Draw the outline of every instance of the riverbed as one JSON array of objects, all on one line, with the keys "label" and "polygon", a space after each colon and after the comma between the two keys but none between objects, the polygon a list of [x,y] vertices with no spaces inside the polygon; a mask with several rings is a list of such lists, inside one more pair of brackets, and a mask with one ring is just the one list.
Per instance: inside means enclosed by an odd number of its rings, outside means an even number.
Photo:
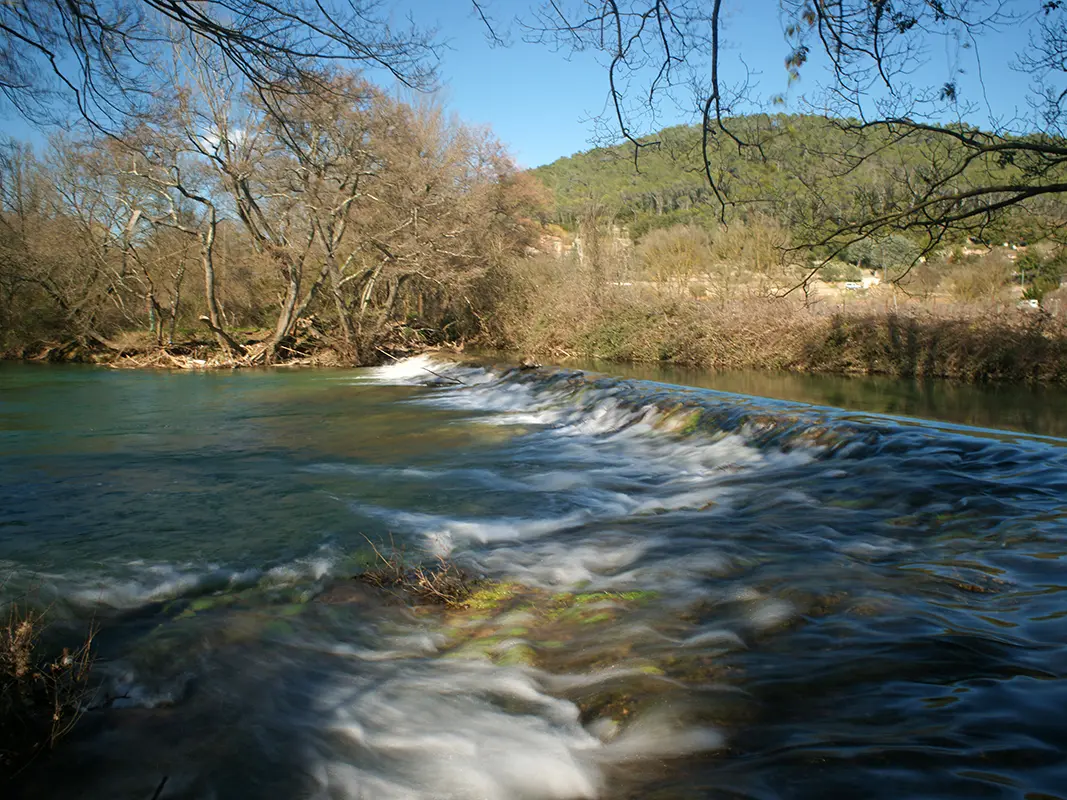
[{"label": "riverbed", "polygon": [[[515,369],[503,364],[423,356],[376,369],[175,373],[0,365],[0,590],[49,608],[56,642],[97,626],[97,684],[81,723],[52,755],[22,773],[16,791],[25,797],[158,798],[736,798],[1067,797],[1067,678],[1067,449],[1062,392],[986,399],[941,386],[941,408],[928,390],[897,387],[898,401],[878,382],[843,384],[832,393],[662,373],[617,375],[567,368]],[[414,563],[454,562],[483,583],[468,609],[417,606],[351,580],[376,562],[374,548],[401,552]]]}]

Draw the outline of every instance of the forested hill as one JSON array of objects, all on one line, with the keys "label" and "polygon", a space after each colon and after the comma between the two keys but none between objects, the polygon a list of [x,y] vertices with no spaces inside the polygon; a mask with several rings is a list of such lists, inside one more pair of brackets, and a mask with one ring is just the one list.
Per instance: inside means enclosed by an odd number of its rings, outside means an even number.
[{"label": "forested hill", "polygon": [[[875,214],[909,199],[912,191],[911,178],[933,160],[966,159],[963,147],[957,154],[944,136],[925,136],[919,131],[902,137],[891,131],[865,131],[861,136],[824,117],[782,114],[739,117],[728,122],[728,127],[746,147],[719,131],[711,140],[713,178],[721,191],[735,203],[727,207],[726,216],[748,217],[756,213],[769,216],[792,229],[821,229]],[[651,144],[641,148],[635,170],[633,145],[593,148],[532,171],[555,194],[557,221],[568,228],[592,210],[629,226],[633,236],[639,237],[651,229],[681,223],[716,225],[722,210],[704,173],[699,125],[670,127],[645,140]],[[1011,178],[1013,166],[981,164],[964,169],[958,182]],[[986,231],[990,237],[1026,238],[1029,215],[1015,214]],[[1062,213],[1061,204],[1047,201],[1037,211],[1044,215]]]}]

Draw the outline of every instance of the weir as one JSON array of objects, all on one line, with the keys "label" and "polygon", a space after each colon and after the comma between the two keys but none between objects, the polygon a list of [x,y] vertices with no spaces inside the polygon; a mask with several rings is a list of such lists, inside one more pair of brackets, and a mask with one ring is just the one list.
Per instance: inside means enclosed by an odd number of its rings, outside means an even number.
[{"label": "weir", "polygon": [[[81,723],[48,760],[27,769],[19,784],[26,797],[151,798],[165,777],[160,797],[457,798],[954,797],[1013,792],[1051,797],[1062,791],[1067,620],[1060,564],[1067,553],[1067,446],[1060,439],[869,414],[563,369],[528,369],[424,355],[377,369],[194,375],[20,369],[0,372],[0,569],[5,597],[27,594],[52,610],[57,638],[97,622],[99,689]],[[368,542],[402,551],[413,563],[448,559],[476,581],[463,608],[415,604],[352,579],[376,559]]]}]

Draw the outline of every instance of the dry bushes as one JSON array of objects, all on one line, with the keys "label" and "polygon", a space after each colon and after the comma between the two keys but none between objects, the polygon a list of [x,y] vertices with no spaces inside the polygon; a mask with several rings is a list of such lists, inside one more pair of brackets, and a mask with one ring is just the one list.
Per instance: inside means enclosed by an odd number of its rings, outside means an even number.
[{"label": "dry bushes", "polygon": [[[545,259],[520,263],[504,276],[486,345],[554,358],[589,356],[618,361],[662,361],[716,369],[782,369],[811,372],[882,374],[903,377],[938,377],[975,381],[998,380],[1026,382],[1067,383],[1067,319],[1058,314],[987,303],[951,307],[913,303],[894,310],[870,306],[829,314],[806,308],[800,298],[739,297],[723,304],[688,298],[665,298],[657,289],[621,281],[608,285],[595,301],[580,264],[570,260]],[[1059,308],[1051,298],[1049,309]]]},{"label": "dry bushes", "polygon": [[751,298],[720,305],[691,300],[660,304],[645,301],[637,308],[618,298],[615,305],[604,309],[582,339],[582,350],[589,355],[610,360],[663,361],[722,369],[766,368],[771,369],[798,368],[805,342],[818,325],[818,319],[804,311],[801,301]]},{"label": "dry bushes", "polygon": [[1067,320],[1041,312],[975,306],[958,309],[919,309],[914,311],[838,314],[830,317],[818,337],[807,341],[801,363],[803,370],[818,372],[885,374],[901,377],[941,377],[978,382],[991,380],[1036,383],[1067,383]]},{"label": "dry bushes", "polygon": [[441,556],[430,566],[409,562],[404,551],[391,544],[386,555],[381,547],[368,540],[375,556],[374,565],[355,576],[356,580],[381,589],[396,590],[422,604],[441,605],[452,608],[463,608],[476,588],[478,581],[456,564]]},{"label": "dry bushes", "polygon": [[[543,256],[519,261],[507,267],[498,267],[490,271],[479,284],[476,299],[480,306],[491,310],[483,315],[482,342],[503,349],[517,349],[560,357],[580,354],[576,334],[599,312],[592,270],[575,258]],[[610,296],[613,282],[619,277],[615,275],[603,294]]]},{"label": "dry bushes", "polygon": [[44,628],[43,614],[10,605],[6,624],[0,630],[0,776],[14,773],[40,752],[50,749],[77,724],[88,699],[93,637],[92,632],[76,650],[63,649],[55,659],[40,655],[40,638]]},{"label": "dry bushes", "polygon": [[590,356],[619,361],[665,361],[719,368],[791,368],[802,355],[806,331],[817,324],[817,318],[804,312],[802,301],[749,297],[726,303],[708,303],[692,297],[665,297],[656,290],[626,281],[611,282],[595,301],[580,264],[570,260],[540,259],[518,264],[505,275],[484,343],[502,349],[509,349],[556,358]]},{"label": "dry bushes", "polygon": [[684,294],[693,279],[707,271],[711,258],[712,240],[706,231],[696,226],[679,225],[664,229],[656,229],[645,235],[637,249],[637,255],[644,273],[675,294]]},{"label": "dry bushes", "polygon": [[967,256],[953,261],[948,271],[949,285],[952,297],[960,302],[969,303],[995,302],[1004,298],[1014,271],[1014,265],[1004,252],[997,250],[981,256]]}]

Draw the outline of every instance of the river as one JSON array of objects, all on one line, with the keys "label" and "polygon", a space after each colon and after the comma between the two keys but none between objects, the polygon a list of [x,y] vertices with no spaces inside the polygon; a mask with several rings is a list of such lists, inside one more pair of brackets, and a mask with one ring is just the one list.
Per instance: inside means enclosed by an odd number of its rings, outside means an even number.
[{"label": "river", "polygon": [[[553,368],[529,370],[421,356],[379,369],[165,373],[0,364],[0,592],[48,607],[57,642],[97,625],[97,692],[75,732],[18,777],[16,795],[37,798],[338,798],[479,800],[609,798],[1067,798],[1067,579],[1067,448],[1063,391],[999,391],[872,381],[785,385],[785,378],[630,371],[629,377]],[[413,606],[350,579],[375,561],[370,541],[418,560],[451,559],[486,582],[468,609]]]}]

